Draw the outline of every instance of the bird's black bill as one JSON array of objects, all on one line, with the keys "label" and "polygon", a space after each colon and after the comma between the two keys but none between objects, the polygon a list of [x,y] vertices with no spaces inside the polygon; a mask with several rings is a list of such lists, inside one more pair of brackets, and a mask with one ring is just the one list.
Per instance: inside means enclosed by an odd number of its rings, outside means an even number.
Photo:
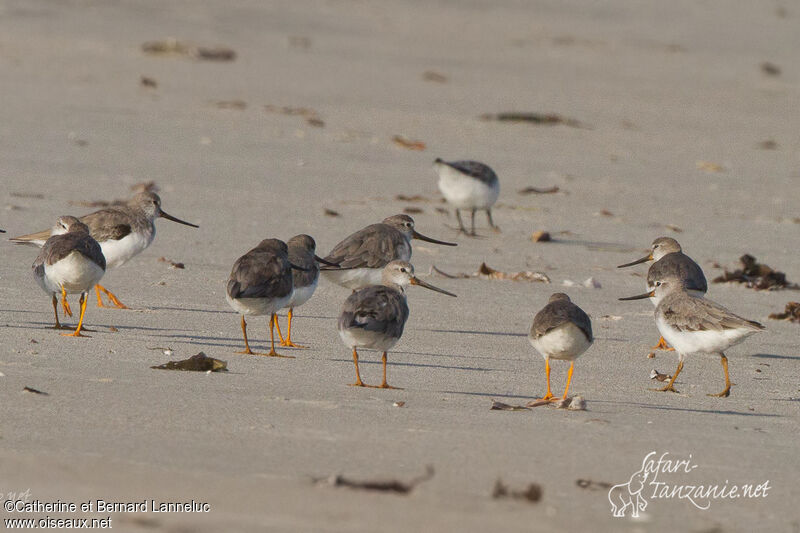
[{"label": "bird's black bill", "polygon": [[314,259],[318,262],[332,267],[339,267],[338,263],[331,262],[316,255],[314,255]]},{"label": "bird's black bill", "polygon": [[457,297],[457,295],[444,290],[429,284],[415,277],[412,277],[410,283],[414,285],[420,286],[437,292],[448,295],[448,296]]},{"label": "bird's black bill", "polygon": [[293,269],[305,272],[309,272],[311,270],[294,264],[290,262],[290,267]]},{"label": "bird's black bill", "polygon": [[162,217],[168,220],[196,228],[199,228],[199,226],[182,220],[172,216],[167,213],[163,211],[160,211],[160,217]]},{"label": "bird's black bill", "polygon": [[649,292],[634,296],[626,297],[619,298],[618,300],[623,301],[636,300],[640,299],[644,299],[652,297],[655,295],[655,291],[651,291]]},{"label": "bird's black bill", "polygon": [[653,259],[652,254],[648,255],[635,261],[625,264],[617,266],[617,268],[623,268],[643,263],[649,261]]},{"label": "bird's black bill", "polygon": [[442,241],[437,240],[423,235],[412,229],[412,238],[421,240],[423,241],[441,245],[453,246],[457,246],[457,243],[453,243]]}]

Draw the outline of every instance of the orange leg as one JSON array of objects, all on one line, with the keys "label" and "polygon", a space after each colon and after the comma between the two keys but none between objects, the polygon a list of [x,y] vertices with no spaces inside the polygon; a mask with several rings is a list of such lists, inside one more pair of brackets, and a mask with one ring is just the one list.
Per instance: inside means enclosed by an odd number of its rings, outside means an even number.
[{"label": "orange leg", "polygon": [[294,358],[294,356],[290,356],[278,354],[275,350],[274,331],[274,327],[277,323],[277,315],[273,313],[270,317],[269,322],[271,347],[270,351],[266,354],[260,354],[265,356],[288,358]]},{"label": "orange leg", "polygon": [[721,397],[728,397],[730,393],[731,384],[728,371],[728,366],[727,357],[721,353],[721,363],[724,371],[725,381],[725,388],[722,392],[714,394],[708,394],[708,396]]},{"label": "orange leg", "polygon": [[386,376],[387,362],[387,352],[384,351],[382,356],[383,368],[383,378],[382,383],[379,388],[389,389],[404,390],[400,388],[388,385]]},{"label": "orange leg", "polygon": [[545,396],[540,399],[542,400],[553,400],[554,396],[551,391],[550,382],[550,371],[549,358],[545,359],[546,368],[547,388],[547,392]]},{"label": "orange leg", "polygon": [[81,293],[80,300],[80,306],[81,310],[78,325],[75,331],[72,333],[67,334],[67,333],[61,334],[64,336],[83,337],[87,336],[81,334],[82,325],[85,313],[87,301],[88,299],[86,293]]},{"label": "orange leg", "polygon": [[572,361],[568,371],[566,386],[562,400],[566,400],[569,388],[573,373],[574,365],[574,361]]},{"label": "orange leg", "polygon": [[658,342],[655,346],[651,347],[651,349],[655,350],[674,351],[674,348],[670,347],[666,342],[662,335]]},{"label": "orange leg", "polygon": [[100,291],[103,291],[109,298],[116,308],[121,309],[128,309],[128,307],[118,300],[116,296],[100,284],[96,284],[95,288],[97,296],[97,301],[98,307],[110,307],[103,304],[101,296]]},{"label": "orange leg", "polygon": [[352,386],[364,387],[366,386],[362,381],[360,375],[358,363],[358,354],[356,349],[354,346],[353,351],[353,359],[355,367],[356,375],[356,382],[349,385]]},{"label": "orange leg", "polygon": [[52,329],[63,329],[60,323],[58,315],[58,300],[57,296],[53,293],[52,299],[52,303],[54,311],[55,319],[55,325]]},{"label": "orange leg", "polygon": [[67,297],[66,292],[63,286],[61,287],[62,301],[62,305],[66,314],[71,317],[72,315],[71,309],[67,300]]},{"label": "orange leg", "polygon": [[293,313],[293,308],[290,308],[288,315],[287,337],[284,339],[280,331],[278,324],[277,317],[275,323],[278,333],[281,338],[280,346],[292,347],[297,348],[307,348],[307,346],[297,345],[291,341],[291,333]]},{"label": "orange leg", "polygon": [[243,314],[241,317],[241,327],[243,334],[245,345],[245,350],[237,352],[235,352],[241,354],[256,355],[261,355],[251,351],[246,333],[246,329],[247,325]]},{"label": "orange leg", "polygon": [[658,389],[650,389],[652,390],[662,392],[667,392],[667,391],[676,393],[678,392],[673,386],[674,382],[681,371],[683,367],[683,363],[682,359],[679,363],[674,375],[666,386],[662,388]]}]

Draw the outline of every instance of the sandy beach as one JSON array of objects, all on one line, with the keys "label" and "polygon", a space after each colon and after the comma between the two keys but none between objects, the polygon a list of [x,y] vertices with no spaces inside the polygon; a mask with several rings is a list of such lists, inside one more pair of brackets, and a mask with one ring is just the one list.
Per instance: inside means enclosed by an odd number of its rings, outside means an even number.
[{"label": "sandy beach", "polygon": [[[669,2],[665,3],[443,1],[206,2],[6,0],[0,3],[0,228],[7,230],[0,247],[0,494],[6,518],[106,518],[119,531],[684,531],[701,532],[798,531],[800,324],[767,318],[800,297],[795,290],[756,291],[739,284],[710,284],[707,297],[768,328],[727,352],[734,387],[729,398],[707,397],[724,385],[717,357],[690,356],[675,386],[681,394],[652,392],[651,371],[675,372],[675,353],[649,351],[658,338],[651,303],[616,300],[645,291],[646,266],[615,268],[644,255],[654,237],[673,236],[712,280],[748,253],[800,283],[800,105],[800,8],[790,3]],[[350,291],[322,280],[313,298],[296,312],[292,338],[309,349],[279,349],[296,360],[236,355],[243,346],[238,316],[225,302],[225,284],[234,261],[264,238],[311,234],[323,256],[347,234],[406,210],[422,234],[459,243],[454,249],[415,241],[412,260],[420,277],[458,295],[457,299],[409,287],[410,317],[401,341],[389,354],[389,378],[400,390],[355,389],[352,358],[335,330],[340,307]],[[128,198],[132,186],[156,183],[166,212],[199,225],[197,230],[159,219],[153,246],[101,280],[132,310],[97,309],[92,292],[85,321],[91,339],[64,338],[52,329],[52,306],[30,274],[36,248],[12,245],[7,238],[51,227],[58,216],[88,214],[90,202]],[[493,401],[522,406],[545,391],[544,363],[526,339],[534,315],[554,292],[564,291],[591,316],[596,342],[577,362],[570,392],[586,399],[585,412],[543,407],[517,411],[490,410]],[[479,213],[477,239],[459,235],[453,211],[441,202],[432,165],[435,158],[483,160],[498,173],[502,190],[493,215],[502,232],[493,234]],[[641,471],[650,452],[679,469],[651,473],[639,517],[613,517],[608,491]],[[208,503],[206,512],[96,512],[97,502]],[[161,371],[150,367],[201,352],[227,362],[228,373]],[[445,277],[433,271],[474,274],[482,262],[502,272],[541,271],[551,283]],[[412,482],[431,466],[434,474],[405,494],[337,486],[325,480]],[[699,486],[768,486],[751,497],[680,498]],[[8,512],[9,501],[74,502],[77,512]],[[481,117],[504,112],[536,113],[558,123],[513,123]],[[360,370],[366,383],[380,382],[380,353],[364,352]],[[251,344],[260,351],[268,347],[267,319],[248,319]],[[513,492],[539,486],[540,498],[492,497],[498,479]],[[562,392],[568,365],[553,363],[553,392]],[[559,188],[554,194],[519,194],[525,187]],[[660,486],[684,487],[668,498],[655,493]],[[548,231],[552,242],[531,242],[534,231]]]}]

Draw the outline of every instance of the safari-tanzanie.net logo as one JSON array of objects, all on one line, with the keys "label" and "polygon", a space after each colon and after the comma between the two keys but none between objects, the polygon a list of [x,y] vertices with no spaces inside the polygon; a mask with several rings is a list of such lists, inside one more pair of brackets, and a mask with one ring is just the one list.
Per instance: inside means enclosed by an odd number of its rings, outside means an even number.
[{"label": "safari-tanzanie.net logo", "polygon": [[686,457],[672,457],[669,452],[664,452],[659,455],[657,451],[652,451],[646,455],[641,464],[640,469],[633,473],[627,482],[621,483],[610,488],[608,496],[613,516],[618,517],[629,516],[635,518],[655,500],[683,500],[700,510],[708,510],[714,500],[757,499],[766,498],[770,489],[769,480],[758,483],[733,483],[726,479],[722,482],[704,479],[698,465],[693,463],[691,454]]}]

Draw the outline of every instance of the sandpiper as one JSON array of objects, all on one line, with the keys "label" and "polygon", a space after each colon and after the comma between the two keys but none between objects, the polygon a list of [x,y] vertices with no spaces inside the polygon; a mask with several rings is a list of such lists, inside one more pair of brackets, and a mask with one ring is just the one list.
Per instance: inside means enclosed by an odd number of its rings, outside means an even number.
[{"label": "sandpiper", "polygon": [[441,245],[456,246],[457,244],[433,239],[418,233],[414,228],[414,221],[409,215],[399,214],[384,219],[381,223],[371,225],[349,236],[335,246],[325,260],[340,266],[331,271],[322,266],[322,273],[331,281],[337,284],[354,290],[368,286],[382,284],[382,269],[393,260],[409,261],[412,253],[410,239],[417,239]]},{"label": "sandpiper", "polygon": [[[106,258],[108,269],[120,266],[147,248],[152,242],[155,236],[155,219],[159,217],[193,227],[198,226],[172,216],[162,210],[160,197],[152,192],[142,192],[132,197],[125,205],[107,207],[79,218],[79,220],[88,226],[91,235],[100,245]],[[41,247],[54,231],[61,231],[56,228],[13,238],[11,241],[20,244],[32,244]],[[95,287],[98,307],[107,307],[102,303],[101,292],[102,290],[117,308],[127,308],[115,295],[98,283]]]},{"label": "sandpiper", "polygon": [[[289,261],[287,244],[277,239],[265,239],[235,262],[227,283],[226,298],[230,306],[241,315],[241,324],[246,350],[237,353],[293,358],[293,356],[280,355],[275,351],[274,326],[277,320],[275,313],[289,303],[293,295],[292,269],[304,270],[302,266],[294,265]],[[268,323],[270,330],[271,350],[266,354],[256,353],[251,351],[247,337],[245,315],[252,316],[269,315]]]},{"label": "sandpiper", "polygon": [[100,246],[90,235],[88,227],[77,218],[70,216],[61,216],[53,230],[53,235],[47,239],[32,266],[34,277],[43,290],[52,297],[52,303],[55,315],[55,329],[62,329],[58,316],[58,295],[60,293],[64,310],[67,315],[73,316],[67,300],[67,294],[80,293],[80,318],[76,329],[73,333],[61,335],[83,337],[81,333],[89,290],[96,285],[105,273],[106,262]]},{"label": "sandpiper", "polygon": [[658,301],[655,313],[656,324],[661,334],[678,353],[679,362],[676,370],[666,387],[654,390],[677,392],[673,385],[683,366],[684,359],[687,355],[696,353],[719,354],[725,377],[725,388],[722,392],[708,396],[728,397],[730,393],[731,383],[729,378],[727,359],[723,352],[728,348],[741,342],[751,335],[765,329],[760,323],[746,319],[734,314],[715,302],[691,294],[685,279],[674,276],[666,276],[654,280],[654,289],[644,294],[620,299],[627,300],[650,298]]},{"label": "sandpiper", "polygon": [[542,400],[554,401],[558,399],[552,394],[550,384],[550,358],[570,361],[565,390],[562,399],[566,400],[574,368],[574,361],[592,345],[593,338],[590,318],[581,308],[571,302],[569,296],[563,293],[554,293],[549,299],[547,304],[535,315],[529,335],[530,344],[544,357],[547,382],[547,392]]},{"label": "sandpiper", "polygon": [[310,235],[302,234],[290,238],[287,242],[289,263],[302,267],[306,270],[293,270],[292,274],[293,286],[293,293],[288,303],[284,307],[289,307],[288,316],[287,336],[284,340],[276,317],[275,326],[281,339],[280,346],[285,346],[299,348],[306,348],[291,341],[293,309],[302,305],[308,301],[314,293],[319,281],[319,263],[335,267],[336,265],[316,256],[315,251],[316,243]]},{"label": "sandpiper", "polygon": [[[656,280],[668,277],[676,277],[682,280],[690,294],[701,297],[707,292],[707,282],[700,266],[688,256],[682,252],[681,246],[675,239],[667,237],[659,237],[653,241],[650,252],[647,256],[627,264],[620,265],[616,268],[623,268],[654,260],[647,273],[647,287],[649,291],[654,290]],[[669,347],[662,336],[652,349],[656,349],[672,351],[674,349]],[[656,298],[652,299],[653,305],[657,306],[659,302]]]},{"label": "sandpiper", "polygon": [[[466,160],[449,162],[437,158],[433,164],[439,175],[438,187],[447,201],[454,207],[460,231],[469,236],[475,236],[475,214],[478,209],[486,210],[489,224],[494,230],[498,230],[492,219],[491,209],[498,197],[500,189],[498,178],[496,174],[489,166],[479,162]],[[460,209],[471,210],[471,231],[467,232],[463,224],[460,213]]]},{"label": "sandpiper", "polygon": [[356,382],[351,386],[372,387],[363,383],[359,373],[357,348],[382,351],[383,373],[383,382],[378,388],[397,388],[388,385],[386,375],[387,351],[393,347],[401,337],[409,312],[404,288],[409,285],[418,285],[454,297],[456,295],[426,283],[414,276],[414,267],[409,262],[396,260],[386,265],[382,271],[382,284],[365,287],[354,292],[344,302],[338,323],[339,335],[345,345],[351,348],[356,372]]}]

